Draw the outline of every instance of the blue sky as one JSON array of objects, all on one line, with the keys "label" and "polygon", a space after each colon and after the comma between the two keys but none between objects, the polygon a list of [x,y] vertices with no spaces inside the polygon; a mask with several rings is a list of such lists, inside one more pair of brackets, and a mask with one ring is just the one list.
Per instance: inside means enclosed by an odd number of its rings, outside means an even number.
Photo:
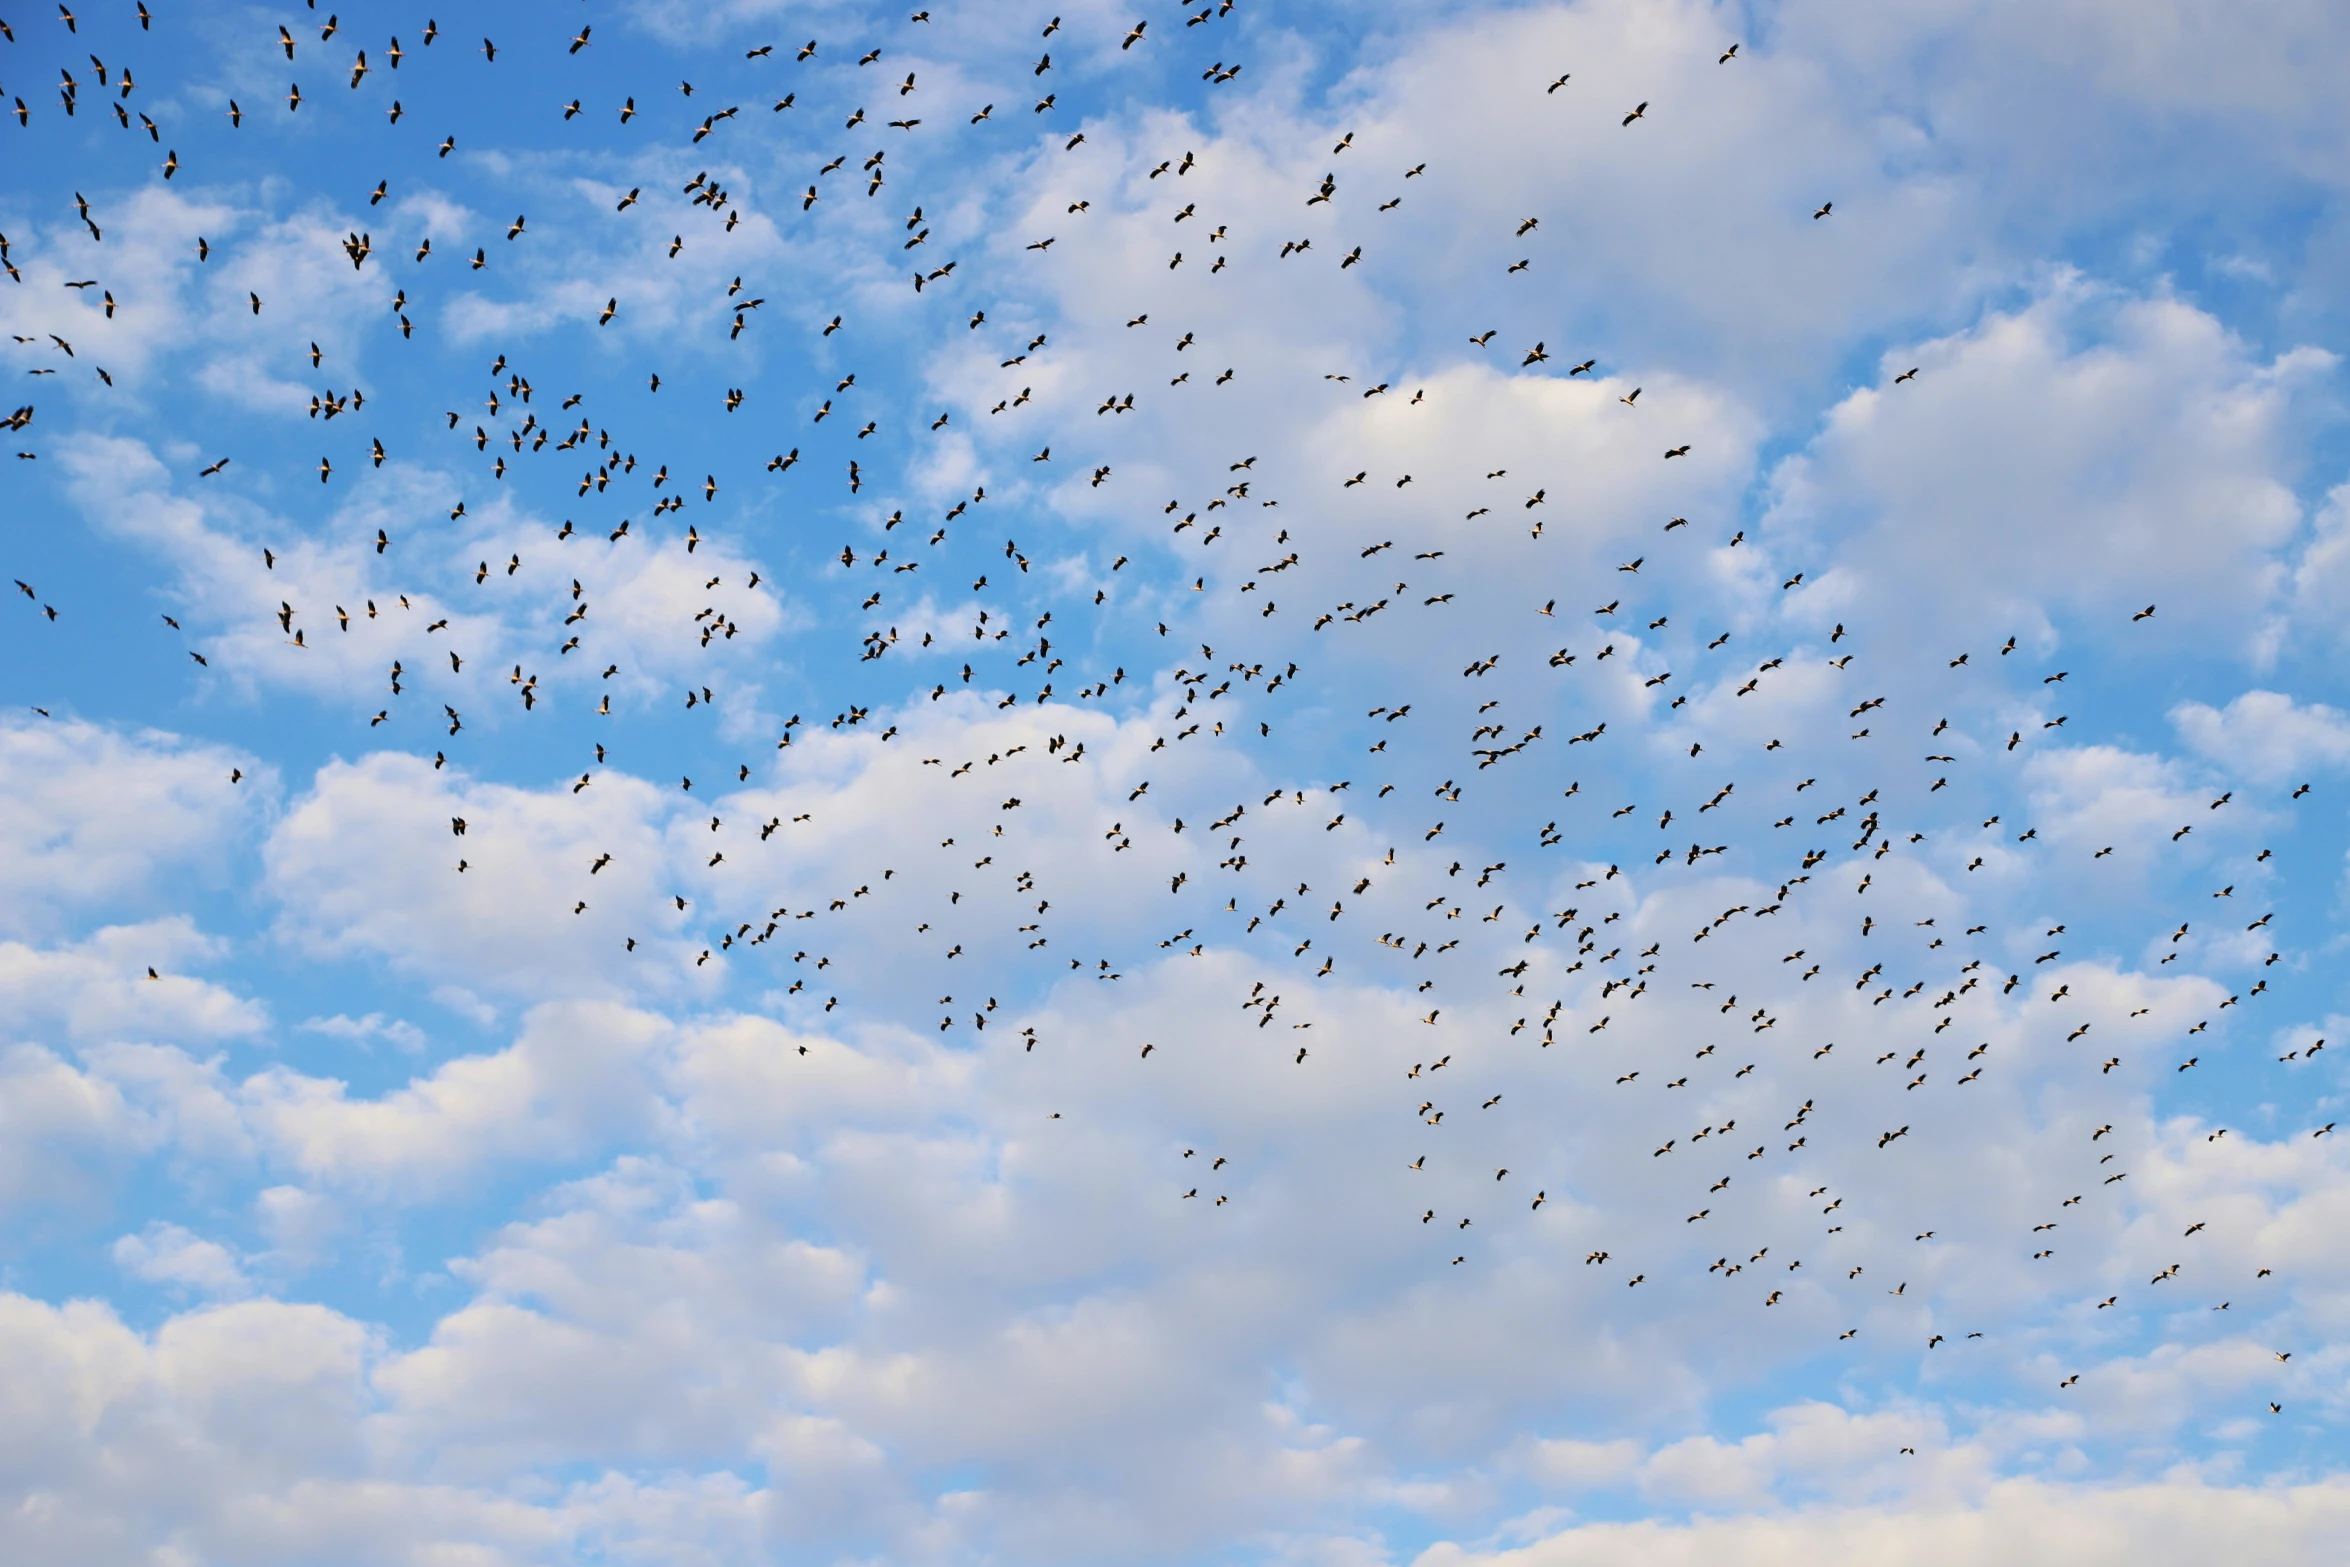
[{"label": "blue sky", "polygon": [[2322,5],[1704,5],[868,8],[579,0],[440,16],[177,4],[10,17],[0,65],[8,441],[0,836],[0,1542],[56,1562],[1304,1562],[2319,1561],[2346,1524],[2341,1044],[2350,506],[2341,400],[2344,20]]}]

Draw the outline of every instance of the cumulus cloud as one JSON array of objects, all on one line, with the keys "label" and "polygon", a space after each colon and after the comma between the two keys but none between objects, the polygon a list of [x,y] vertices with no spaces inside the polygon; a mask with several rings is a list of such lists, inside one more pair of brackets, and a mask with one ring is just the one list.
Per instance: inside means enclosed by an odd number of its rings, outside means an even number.
[{"label": "cumulus cloud", "polygon": [[315,951],[367,955],[432,981],[497,994],[545,995],[555,988],[610,994],[677,984],[687,953],[675,934],[678,910],[648,922],[639,911],[671,897],[675,884],[660,827],[674,808],[643,781],[609,772],[588,788],[533,790],[481,783],[402,753],[379,753],[325,767],[276,828],[263,855],[274,887],[287,910],[284,939]]},{"label": "cumulus cloud", "polygon": [[79,721],[11,720],[0,724],[0,789],[13,804],[0,820],[0,928],[19,935],[51,931],[64,916],[146,907],[167,872],[217,877],[236,838],[267,811],[273,791],[271,775],[243,752],[156,732],[126,733]]},{"label": "cumulus cloud", "polygon": [[2350,534],[2350,485],[2331,490],[2316,511],[2313,533],[2294,569],[2292,605],[2296,623],[2311,635],[2339,637],[2350,616]]},{"label": "cumulus cloud", "polygon": [[343,1014],[307,1019],[297,1026],[306,1031],[358,1043],[381,1038],[403,1052],[413,1053],[422,1049],[426,1042],[426,1034],[415,1025],[403,1019],[389,1018],[379,1012],[371,1012],[357,1019]]},{"label": "cumulus cloud", "polygon": [[199,1237],[178,1225],[157,1221],[140,1234],[121,1237],[112,1248],[115,1262],[134,1278],[178,1292],[233,1299],[248,1294],[252,1288],[237,1257],[221,1244]]},{"label": "cumulus cloud", "polygon": [[2337,770],[2350,760],[2350,715],[2321,703],[2303,704],[2280,692],[2257,690],[2246,692],[2219,709],[2193,701],[2174,708],[2169,717],[2189,747],[2228,771],[2266,783],[2298,782],[2312,770]]},{"label": "cumulus cloud", "polygon": [[251,1035],[266,1026],[267,1011],[256,1002],[213,983],[164,970],[219,960],[226,944],[203,937],[183,915],[137,925],[104,927],[70,948],[39,949],[13,942],[0,942],[0,996],[17,1030],[54,1028],[71,1037],[91,1041],[134,1036],[149,1039],[209,1040]]},{"label": "cumulus cloud", "polygon": [[2147,602],[2168,600],[2167,621],[2202,630],[2257,613],[2284,583],[2279,553],[2301,521],[2284,447],[2289,396],[2332,364],[2328,354],[2304,348],[2261,364],[2213,317],[2177,299],[2113,300],[2068,281],[2029,307],[1911,351],[1919,379],[1856,391],[1835,409],[1809,450],[1780,469],[1771,521],[1777,551],[1791,562],[1861,574],[1855,604],[1865,604],[1902,580],[1932,580],[1936,591],[1914,605],[1945,638],[1981,638],[1986,626],[2095,615],[2122,623]]},{"label": "cumulus cloud", "polygon": [[663,1031],[658,1019],[613,1007],[571,1002],[539,1008],[526,1018],[516,1043],[495,1055],[459,1057],[409,1084],[369,1100],[351,1100],[344,1084],[276,1067],[242,1083],[238,1094],[250,1122],[288,1167],[313,1180],[411,1196],[440,1193],[495,1161],[578,1153],[593,1137],[643,1131],[651,1111],[647,1084],[631,1069]]},{"label": "cumulus cloud", "polygon": [[0,1201],[12,1206],[29,1201],[81,1204],[96,1195],[100,1167],[120,1164],[142,1149],[147,1140],[138,1119],[115,1083],[88,1075],[44,1048],[17,1044],[0,1055],[0,1078],[6,1081],[10,1114],[0,1125]]},{"label": "cumulus cloud", "polygon": [[[449,708],[479,724],[528,713],[557,689],[584,706],[583,690],[618,691],[623,701],[673,700],[672,682],[739,679],[752,654],[792,622],[792,610],[753,582],[757,569],[732,547],[637,535],[563,540],[505,497],[417,525],[416,514],[445,508],[462,487],[447,474],[406,462],[367,472],[336,510],[341,544],[320,540],[277,511],[231,496],[190,497],[148,444],[126,437],[83,437],[62,451],[69,492],[97,523],[157,553],[177,574],[173,587],[212,676],[248,690],[286,689],[408,716],[386,676],[397,665],[427,733],[439,733]],[[524,704],[505,665],[527,660],[532,703]],[[368,543],[380,532],[398,540],[398,557]],[[566,581],[574,586],[564,598],[548,592]],[[598,674],[617,664],[615,682]]]},{"label": "cumulus cloud", "polygon": [[2350,1496],[2331,1481],[2274,1489],[2232,1488],[2189,1480],[2103,1488],[2018,1478],[1990,1488],[1977,1499],[1896,1505],[1824,1506],[1777,1514],[1738,1513],[1688,1522],[1580,1523],[1520,1548],[1476,1549],[1440,1544],[1414,1557],[1415,1567],[1571,1567],[1637,1558],[1671,1566],[1725,1561],[1762,1567],[1830,1559],[1871,1560],[1940,1567],[1992,1559],[2027,1564],[2188,1564],[2252,1550],[2254,1560],[2282,1567],[2327,1560],[2325,1543],[2350,1515]]}]

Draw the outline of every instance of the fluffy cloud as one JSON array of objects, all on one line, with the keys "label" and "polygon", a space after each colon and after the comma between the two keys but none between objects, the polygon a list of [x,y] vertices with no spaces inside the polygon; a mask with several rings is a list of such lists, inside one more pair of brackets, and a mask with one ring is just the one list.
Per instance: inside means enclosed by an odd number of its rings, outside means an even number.
[{"label": "fluffy cloud", "polygon": [[2321,703],[2302,704],[2282,693],[2254,689],[2234,698],[2223,710],[2191,701],[2172,710],[2171,719],[2188,746],[2228,771],[2269,784],[2297,782],[2313,769],[2337,770],[2350,761],[2350,715]]},{"label": "fluffy cloud", "polygon": [[1826,1559],[1868,1560],[1922,1567],[1950,1567],[1993,1559],[2038,1567],[2062,1564],[2191,1564],[2226,1555],[2272,1567],[2297,1567],[2330,1559],[2327,1541],[2350,1521],[2350,1491],[2331,1481],[2271,1489],[2225,1487],[2191,1480],[2101,1488],[2025,1479],[2006,1481],[1973,1498],[1856,1506],[1824,1506],[1783,1513],[1723,1515],[1686,1522],[1587,1523],[1567,1528],[1526,1546],[1477,1549],[1441,1544],[1415,1557],[1415,1567],[1574,1567],[1636,1558],[1673,1567],[1729,1562],[1742,1567],[1784,1567]]},{"label": "fluffy cloud", "polygon": [[140,925],[105,927],[71,948],[42,950],[11,942],[0,942],[0,1003],[7,1007],[15,1030],[56,1029],[82,1041],[126,1037],[205,1040],[251,1035],[265,1026],[266,1012],[259,1004],[212,983],[164,970],[220,958],[224,944],[203,938],[185,916],[177,916]]},{"label": "fluffy cloud", "polygon": [[2023,770],[2034,823],[2043,826],[2050,837],[2071,846],[2099,847],[2127,843],[2140,855],[2171,842],[2178,827],[2191,823],[2206,832],[2238,828],[2241,818],[2213,820],[2209,798],[2190,787],[2188,769],[2165,758],[2109,746],[2084,746],[2049,750],[2036,754]]},{"label": "fluffy cloud", "polygon": [[2350,618],[2350,486],[2340,486],[2329,492],[2317,509],[2313,534],[2295,568],[2293,583],[2293,607],[2297,624],[2311,635],[2339,637]]},{"label": "fluffy cloud", "polygon": [[1918,380],[1857,391],[1838,406],[1809,450],[1780,471],[1770,528],[1782,559],[1860,577],[1848,595],[1856,612],[1887,600],[1897,582],[1933,583],[1932,594],[1903,596],[1903,617],[1965,648],[1998,630],[2039,631],[2045,617],[2096,617],[2120,626],[2148,600],[2193,634],[2247,621],[2281,588],[2284,568],[2276,555],[2300,524],[2284,449],[2287,400],[2332,362],[2317,350],[2297,350],[2261,365],[2211,316],[2175,299],[2104,300],[2078,285],[2064,285],[2035,305],[1914,351]]},{"label": "fluffy cloud", "polygon": [[165,873],[217,877],[238,837],[267,809],[273,788],[270,775],[244,753],[156,732],[126,733],[78,721],[12,720],[0,724],[0,790],[13,805],[0,818],[0,928],[19,935],[53,930],[68,915],[155,906],[150,901]]},{"label": "fluffy cloud", "polygon": [[83,1073],[48,1050],[20,1044],[0,1055],[0,1081],[5,1081],[10,1113],[0,1125],[0,1201],[12,1206],[30,1201],[75,1204],[94,1196],[92,1164],[118,1162],[139,1151],[146,1140],[136,1117],[115,1084]]},{"label": "fluffy cloud", "polygon": [[221,1244],[204,1239],[175,1224],[160,1222],[150,1224],[143,1233],[121,1237],[113,1246],[114,1261],[133,1277],[178,1292],[192,1291],[203,1296],[234,1299],[250,1293],[251,1286],[238,1259]]},{"label": "fluffy cloud", "polygon": [[456,1058],[405,1086],[366,1101],[351,1100],[344,1084],[274,1067],[242,1083],[238,1095],[250,1123],[286,1165],[309,1179],[408,1197],[438,1194],[494,1162],[577,1154],[595,1138],[644,1132],[653,1111],[639,1062],[663,1031],[660,1020],[614,1007],[574,1002],[538,1008],[526,1018],[515,1044],[493,1055]]},{"label": "fluffy cloud", "polygon": [[[198,500],[182,493],[155,452],[137,439],[89,437],[70,442],[61,454],[71,495],[101,525],[158,554],[176,572],[175,592],[214,675],[246,690],[286,688],[388,715],[403,705],[386,687],[397,664],[427,733],[440,733],[443,706],[495,724],[506,708],[527,714],[506,666],[526,663],[534,699],[583,701],[581,690],[609,690],[593,661],[619,665],[621,699],[669,698],[672,681],[738,680],[751,655],[792,622],[788,609],[752,583],[756,568],[725,545],[654,539],[649,530],[618,539],[577,537],[567,541],[501,496],[465,516],[415,523],[418,511],[438,512],[459,492],[455,478],[403,463],[362,478],[331,521],[340,544],[310,534],[297,520],[232,495]],[[369,543],[380,531],[397,539],[397,555]]]},{"label": "fluffy cloud", "polygon": [[430,982],[496,994],[603,993],[676,984],[687,950],[674,936],[678,910],[658,911],[674,888],[660,824],[676,808],[639,779],[608,772],[586,789],[534,791],[477,782],[407,754],[382,753],[325,767],[275,830],[264,855],[272,885],[287,909],[283,938],[314,951],[382,958]]}]

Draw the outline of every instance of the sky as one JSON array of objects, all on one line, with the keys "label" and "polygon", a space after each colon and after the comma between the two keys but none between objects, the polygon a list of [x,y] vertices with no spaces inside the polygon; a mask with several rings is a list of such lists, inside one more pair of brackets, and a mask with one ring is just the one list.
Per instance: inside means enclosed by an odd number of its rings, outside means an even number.
[{"label": "sky", "polygon": [[2350,13],[2312,0],[1334,5],[566,0],[429,8],[43,1],[0,28],[0,434],[0,1518],[0,1557],[82,1567],[1053,1562],[1535,1567],[1596,1563],[2324,1563],[2350,1528],[2350,991],[2350,632],[2350,126],[2336,84]]}]

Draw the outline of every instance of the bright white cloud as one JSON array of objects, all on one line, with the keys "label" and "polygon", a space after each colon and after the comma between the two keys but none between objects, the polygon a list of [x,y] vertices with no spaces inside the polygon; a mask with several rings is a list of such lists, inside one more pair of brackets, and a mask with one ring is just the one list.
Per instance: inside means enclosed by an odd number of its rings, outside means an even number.
[{"label": "bright white cloud", "polygon": [[253,1035],[265,1026],[268,1014],[260,1005],[223,987],[168,970],[221,958],[224,944],[203,938],[183,915],[138,925],[104,927],[71,948],[46,950],[0,941],[0,1000],[18,1030],[58,1028],[75,1039],[95,1041],[128,1037],[203,1040]]},{"label": "bright white cloud", "polygon": [[576,1154],[595,1137],[642,1131],[653,1110],[634,1066],[664,1030],[658,1019],[608,1006],[574,1003],[538,1008],[526,1019],[515,1045],[492,1056],[461,1057],[382,1097],[354,1102],[343,1084],[278,1068],[257,1075],[239,1087],[246,1116],[283,1162],[309,1179],[405,1196],[438,1195],[498,1160]]},{"label": "bright white cloud", "polygon": [[33,719],[0,723],[0,789],[13,804],[0,818],[0,928],[19,935],[50,930],[61,916],[146,906],[165,873],[218,875],[231,845],[268,808],[275,789],[270,775],[246,754],[158,733],[125,734],[83,722]]},{"label": "bright white cloud", "polygon": [[33,1045],[15,1045],[0,1056],[0,1081],[6,1081],[10,1114],[0,1125],[0,1201],[12,1206],[31,1201],[78,1203],[94,1195],[92,1166],[117,1163],[138,1151],[144,1140],[138,1121],[115,1084],[86,1075],[48,1050]]},{"label": "bright white cloud", "polygon": [[2266,783],[2297,782],[2311,770],[2337,770],[2350,760],[2350,716],[2325,704],[2302,704],[2282,693],[2254,689],[2234,698],[2223,710],[2192,702],[2179,705],[2169,716],[2188,746],[2230,772]]},{"label": "bright white cloud", "polygon": [[415,1025],[403,1019],[387,1018],[380,1012],[372,1012],[358,1019],[344,1015],[306,1019],[298,1026],[304,1030],[358,1043],[381,1038],[403,1052],[413,1053],[422,1049],[427,1041],[426,1034]]},{"label": "bright white cloud", "polygon": [[2330,1557],[2329,1540],[2350,1516],[2350,1497],[2330,1481],[2273,1490],[2226,1487],[2188,1480],[2103,1489],[2033,1480],[2007,1481],[1974,1498],[1856,1506],[1825,1506],[1781,1514],[1732,1514],[1687,1522],[1580,1523],[1522,1548],[1474,1549],[1442,1544],[1415,1557],[1415,1567],[1577,1567],[1634,1557],[1664,1565],[1735,1562],[1741,1567],[1778,1567],[1827,1559],[1894,1561],[1940,1567],[1993,1559],[2024,1564],[2191,1564],[2224,1555],[2275,1567],[2322,1563]]},{"label": "bright white cloud", "polygon": [[1810,450],[1778,474],[1773,548],[1793,565],[1861,572],[1864,603],[1903,581],[1934,584],[1912,607],[1959,651],[1994,632],[2037,633],[2042,615],[2096,615],[2128,631],[2128,617],[2153,600],[2169,624],[2196,635],[2259,611],[2283,583],[2279,552],[2300,524],[2282,448],[2289,396],[2331,366],[2331,356],[2306,348],[2260,364],[2212,317],[2176,299],[2110,300],[2069,281],[2020,313],[1992,316],[1970,331],[1907,351],[1918,380],[1857,391],[1836,408]]},{"label": "bright white cloud", "polygon": [[238,1259],[219,1243],[201,1238],[174,1224],[156,1222],[140,1234],[121,1237],[113,1247],[114,1260],[130,1276],[178,1292],[192,1292],[200,1296],[233,1299],[250,1293],[251,1286]]},{"label": "bright white cloud", "polygon": [[660,822],[673,808],[642,781],[609,772],[585,789],[534,791],[477,783],[406,754],[380,753],[322,769],[310,791],[292,805],[264,851],[272,884],[289,911],[282,937],[300,948],[380,958],[435,984],[455,984],[495,994],[545,995],[552,988],[614,994],[676,985],[687,953],[675,936],[679,910],[647,921],[642,911],[681,886],[660,835]]},{"label": "bright white cloud", "polygon": [[[103,526],[160,555],[178,573],[175,589],[209,673],[247,689],[286,689],[404,714],[397,682],[435,734],[450,708],[480,724],[560,699],[588,706],[587,691],[619,692],[623,702],[682,699],[674,682],[732,684],[751,655],[791,623],[791,611],[751,583],[757,568],[724,544],[650,537],[561,539],[499,496],[459,518],[460,486],[453,477],[402,462],[363,476],[337,513],[342,545],[306,537],[296,521],[231,497],[193,498],[182,491],[153,450],[133,439],[75,441],[62,455],[75,499]],[[532,702],[525,703],[507,669],[527,661]],[[561,599],[548,592],[567,581],[578,586]],[[598,672],[615,663],[620,677],[607,684]],[[417,526],[417,513],[452,512]]]}]

